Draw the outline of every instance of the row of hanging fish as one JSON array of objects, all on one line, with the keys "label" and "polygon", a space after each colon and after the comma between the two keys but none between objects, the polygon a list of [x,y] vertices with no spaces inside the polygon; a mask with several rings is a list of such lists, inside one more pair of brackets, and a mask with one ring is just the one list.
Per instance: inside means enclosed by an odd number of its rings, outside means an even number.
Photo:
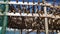
[{"label": "row of hanging fish", "polygon": [[[27,17],[21,16],[19,17],[9,17],[9,20],[8,25],[10,28],[14,28],[23,29],[39,29],[44,30],[45,28],[45,18],[35,17]],[[51,29],[60,30],[60,19],[56,19],[48,18],[48,23],[49,29]]]}]

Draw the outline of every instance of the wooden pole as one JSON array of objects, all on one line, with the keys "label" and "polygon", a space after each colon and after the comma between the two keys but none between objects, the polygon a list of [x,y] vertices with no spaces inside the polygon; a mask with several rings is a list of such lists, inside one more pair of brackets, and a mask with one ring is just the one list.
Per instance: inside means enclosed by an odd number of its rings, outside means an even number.
[{"label": "wooden pole", "polygon": [[[2,29],[2,33],[0,34],[6,34],[6,30],[7,22],[7,18],[8,18],[6,14],[8,11],[8,7],[9,7],[7,3],[5,6],[6,6],[5,12],[4,13],[4,17]],[[3,0],[5,1],[7,0],[5,0]],[[8,0],[7,1],[8,4],[8,2]]]},{"label": "wooden pole", "polygon": [[[45,30],[46,34],[48,34],[48,21],[46,16],[45,18]],[[44,10],[45,16],[47,15],[46,6],[44,6]]]}]

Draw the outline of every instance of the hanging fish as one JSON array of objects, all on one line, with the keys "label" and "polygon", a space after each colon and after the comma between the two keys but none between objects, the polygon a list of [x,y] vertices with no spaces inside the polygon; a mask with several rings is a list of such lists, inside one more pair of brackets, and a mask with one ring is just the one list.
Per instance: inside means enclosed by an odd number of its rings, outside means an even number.
[{"label": "hanging fish", "polygon": [[8,1],[10,2],[11,0]]},{"label": "hanging fish", "polygon": [[[22,5],[22,10],[23,12],[21,13],[26,12],[24,11],[26,7],[24,6],[26,5]],[[24,3],[24,0],[21,1]]]},{"label": "hanging fish", "polygon": [[24,4],[24,0],[22,0],[23,2]]},{"label": "hanging fish", "polygon": [[55,4],[56,0],[53,0],[53,15],[56,16]]},{"label": "hanging fish", "polygon": [[27,14],[30,13],[29,5],[28,4]]},{"label": "hanging fish", "polygon": [[[30,11],[29,5],[27,7],[27,14],[31,12]],[[29,4],[29,1],[27,0],[27,3]]]},{"label": "hanging fish", "polygon": [[32,9],[32,16],[34,12],[35,14],[35,6],[33,4]]},{"label": "hanging fish", "polygon": [[39,34],[40,34],[40,32],[38,28],[36,33]]},{"label": "hanging fish", "polygon": [[[35,7],[36,6],[32,5],[32,15],[33,15],[35,8]],[[33,0],[33,4],[35,3],[34,0]]]},{"label": "hanging fish", "polygon": [[21,6],[19,5],[16,6],[18,12],[21,14]]},{"label": "hanging fish", "polygon": [[40,0],[38,0],[38,4],[40,4]]},{"label": "hanging fish", "polygon": [[[36,6],[32,5],[32,16],[33,14],[34,12],[35,14],[35,7]],[[33,5],[35,3],[34,0],[33,1]]]},{"label": "hanging fish", "polygon": [[11,11],[11,12],[15,13],[16,11],[16,10],[13,4],[9,6],[9,7]]},{"label": "hanging fish", "polygon": [[18,3],[18,0],[15,1]]},{"label": "hanging fish", "polygon": [[45,1],[46,0],[42,0],[43,5]]},{"label": "hanging fish", "polygon": [[40,5],[40,0],[38,0],[37,11],[37,12],[39,15],[40,17],[41,12],[40,14],[41,10],[38,8],[40,8],[39,5],[40,7],[39,3]]}]

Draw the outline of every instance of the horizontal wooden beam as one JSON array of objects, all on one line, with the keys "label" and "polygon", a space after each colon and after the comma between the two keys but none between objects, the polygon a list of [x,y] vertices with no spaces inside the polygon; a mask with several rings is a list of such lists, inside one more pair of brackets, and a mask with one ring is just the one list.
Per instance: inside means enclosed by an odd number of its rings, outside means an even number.
[{"label": "horizontal wooden beam", "polygon": [[[28,16],[35,17],[39,17],[39,14],[37,13],[33,13],[33,16],[32,13],[26,14],[28,13],[20,13],[22,14],[18,13],[11,13],[7,12],[6,15],[9,16]],[[60,16],[58,15],[55,16],[51,14],[44,15],[46,14],[40,14],[40,17],[44,17],[55,18],[60,18]],[[1,16],[4,14],[0,13]]]},{"label": "horizontal wooden beam", "polygon": [[[29,30],[25,29],[21,29],[24,31],[29,31],[36,32],[38,30],[27,29]],[[13,31],[15,30],[12,28],[6,28],[7,31]],[[40,32],[45,32],[45,30],[40,30]],[[58,30],[53,30],[53,32],[60,31]],[[19,29],[15,29],[17,31],[19,31]],[[52,30],[49,30],[49,32],[52,32]],[[2,28],[3,27],[0,27],[0,31]]]},{"label": "horizontal wooden beam", "polygon": [[[22,29],[22,31],[27,31],[36,32],[38,30],[27,29]],[[15,30],[11,28],[7,28],[6,30],[10,31],[14,31]],[[54,31],[52,32],[60,31],[58,30],[49,30],[47,31],[51,32]],[[45,32],[45,30],[39,30],[41,32]],[[17,31],[19,31],[19,29],[15,29]]]},{"label": "horizontal wooden beam", "polygon": [[38,4],[38,2],[33,3],[33,2],[26,3],[28,2],[26,2],[22,3],[24,2],[19,2],[17,3],[16,1],[12,1],[8,2],[0,1],[0,4],[14,4],[25,5],[35,5],[46,6],[54,8],[54,7],[59,8],[60,8],[59,6],[54,6],[50,3],[46,3],[44,4],[42,3]]},{"label": "horizontal wooden beam", "polygon": [[[7,2],[0,1],[0,4],[15,4],[26,5],[38,5],[38,3],[39,2],[32,3],[34,2],[28,2],[30,3],[24,2],[25,3],[22,2],[18,2],[18,3],[14,1],[11,1],[7,3]],[[44,5],[48,6],[52,6],[51,5],[50,3],[44,3],[46,4],[41,3],[39,5],[41,5],[46,6]]]}]

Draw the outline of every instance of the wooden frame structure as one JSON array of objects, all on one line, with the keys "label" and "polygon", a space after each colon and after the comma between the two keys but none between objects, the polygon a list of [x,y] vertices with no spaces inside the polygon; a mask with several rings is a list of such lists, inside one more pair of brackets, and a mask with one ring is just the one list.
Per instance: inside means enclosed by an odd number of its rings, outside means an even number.
[{"label": "wooden frame structure", "polygon": [[[21,2],[17,2],[19,3],[13,2],[6,2],[0,1],[0,4],[12,4],[25,5],[37,5],[44,6],[44,14],[42,16],[40,13],[40,17],[44,17],[45,19],[45,30],[46,34],[48,34],[48,30],[49,32],[48,27],[48,21],[47,23],[49,17],[50,18],[56,18],[60,19],[60,16],[58,15],[54,16],[53,14],[47,14],[46,6],[47,7],[52,7],[54,6],[50,4],[48,3],[43,2],[45,3],[39,3],[41,4],[36,3],[28,2],[30,3],[24,2],[25,3]],[[39,17],[39,15],[35,13],[32,15],[30,12],[29,14],[25,13],[20,13],[22,14],[18,13],[14,13],[16,14],[12,13],[6,12],[6,15],[9,16],[28,16]],[[1,16],[5,14],[0,13]],[[60,7],[56,6],[55,7],[59,8]]]}]

